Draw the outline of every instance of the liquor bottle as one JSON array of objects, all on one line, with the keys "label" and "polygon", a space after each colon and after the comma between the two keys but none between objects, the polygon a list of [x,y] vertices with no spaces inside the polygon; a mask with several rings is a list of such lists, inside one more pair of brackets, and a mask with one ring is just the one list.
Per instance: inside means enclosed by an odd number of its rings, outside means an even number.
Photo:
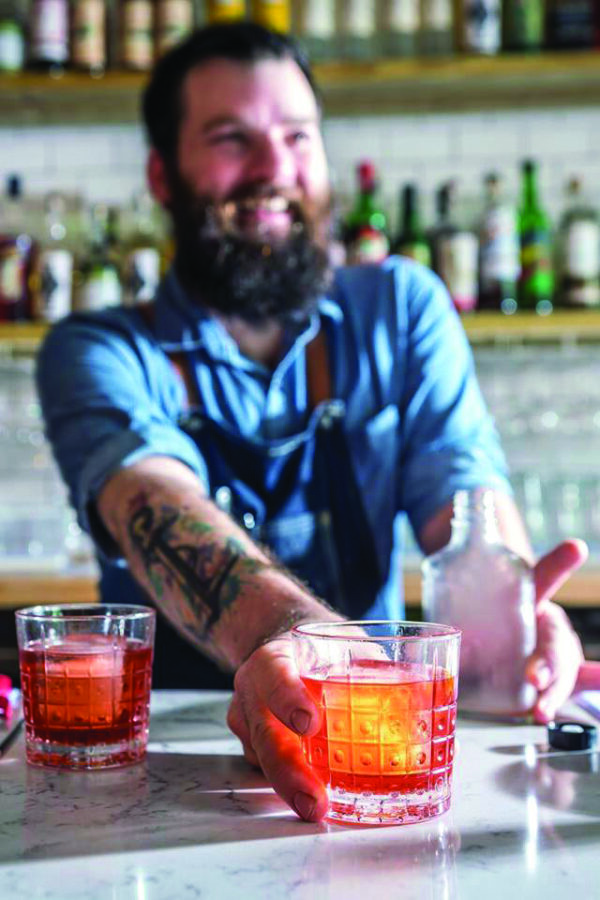
[{"label": "liquor bottle", "polygon": [[338,0],[337,15],[338,30],[340,34],[340,43],[342,56],[346,59],[355,60],[366,60],[371,59],[375,56],[376,12],[375,0]]},{"label": "liquor bottle", "polygon": [[71,62],[75,68],[91,72],[96,75],[101,74],[106,67],[106,5],[105,0],[75,0],[72,11]]},{"label": "liquor bottle", "polygon": [[479,227],[479,308],[500,310],[506,314],[511,314],[517,311],[517,286],[520,269],[520,250],[517,212],[515,206],[506,200],[502,193],[502,178],[496,173],[490,173],[484,178],[485,192],[485,204]]},{"label": "liquor bottle", "polygon": [[597,3],[592,0],[548,0],[547,23],[547,43],[551,49],[572,49],[589,48],[594,46],[594,32]]},{"label": "liquor bottle", "polygon": [[436,196],[438,221],[431,235],[432,258],[434,270],[445,283],[457,311],[463,313],[471,311],[476,307],[478,295],[477,277],[478,261],[478,243],[477,236],[469,230],[463,228],[454,221],[452,204],[456,188],[451,181],[441,186]]},{"label": "liquor bottle", "polygon": [[72,307],[73,264],[74,258],[68,239],[66,224],[66,206],[64,197],[59,192],[52,192],[45,196],[44,207],[44,232],[40,239],[35,257],[31,282],[32,292],[32,314],[34,319],[51,322],[56,321],[69,313]]},{"label": "liquor bottle", "polygon": [[206,7],[206,14],[208,23],[212,23],[242,19],[245,15],[245,0],[208,0]]},{"label": "liquor bottle", "polygon": [[553,307],[554,277],[552,262],[552,240],[550,220],[539,202],[537,179],[537,164],[531,160],[526,160],[522,165],[522,200],[519,212],[519,226],[521,269],[518,287],[518,306],[524,309],[533,309],[542,315],[550,313]]},{"label": "liquor bottle", "polygon": [[101,204],[94,204],[91,209],[90,224],[90,236],[88,249],[80,265],[78,290],[73,305],[79,310],[93,310],[121,304],[122,292],[117,251],[118,238],[116,233],[117,209]]},{"label": "liquor bottle", "polygon": [[397,58],[412,57],[416,55],[420,21],[420,0],[379,0],[378,11],[378,52],[382,57]]},{"label": "liquor bottle", "polygon": [[290,0],[252,0],[251,5],[251,16],[252,20],[261,25],[272,30],[283,33],[288,33],[291,28],[291,13]]},{"label": "liquor bottle", "polygon": [[293,6],[293,31],[298,41],[305,49],[311,61],[324,61],[336,58],[339,54],[337,43],[335,11],[335,0],[296,0]]},{"label": "liquor bottle", "polygon": [[446,547],[425,559],[422,565],[422,593],[425,618],[430,621],[454,625],[462,630],[460,661],[460,712],[493,717],[524,716],[531,710],[536,698],[536,689],[525,681],[525,664],[536,643],[535,587],[532,567],[505,546],[500,535],[492,491],[480,488],[470,491],[460,490],[454,496],[451,538]]},{"label": "liquor bottle", "polygon": [[155,56],[160,57],[170,48],[181,41],[191,32],[194,22],[194,9],[192,0],[158,0],[156,8]]},{"label": "liquor bottle", "polygon": [[513,51],[524,51],[533,52],[542,49],[545,39],[545,0],[504,0],[502,29],[503,33],[503,49]]},{"label": "liquor bottle", "polygon": [[500,52],[501,46],[501,5],[500,0],[456,0],[455,9],[455,25],[456,45],[459,50],[465,53],[488,55],[494,55]]},{"label": "liquor bottle", "polygon": [[421,11],[420,30],[418,42],[420,53],[424,55],[448,55],[452,53],[454,48],[453,23],[454,17],[452,0],[421,0]]},{"label": "liquor bottle", "polygon": [[127,305],[150,301],[154,298],[159,283],[161,272],[161,252],[156,219],[154,213],[156,208],[148,191],[143,191],[133,196],[128,218],[124,225],[121,236],[122,256],[121,277],[123,289],[123,302]]},{"label": "liquor bottle", "polygon": [[123,68],[140,71],[146,71],[151,68],[154,60],[153,13],[152,0],[121,0],[120,13],[120,62]]},{"label": "liquor bottle", "polygon": [[355,205],[345,222],[343,232],[348,264],[376,263],[385,259],[389,252],[389,240],[387,234],[387,218],[377,201],[378,186],[375,166],[371,161],[365,160],[357,165],[358,192]]},{"label": "liquor bottle", "polygon": [[600,222],[596,210],[582,199],[581,182],[578,178],[572,178],[567,185],[568,204],[560,223],[558,237],[559,259],[559,282],[558,301],[561,305],[569,307],[597,307],[600,303]]},{"label": "liquor bottle", "polygon": [[29,63],[30,67],[58,71],[62,70],[68,62],[69,52],[69,15],[68,0],[33,0],[30,23]]},{"label": "liquor bottle", "polygon": [[22,179],[17,175],[12,175],[7,178],[6,191],[0,211],[0,321],[11,321],[27,319],[30,314],[30,271],[34,243],[27,224],[27,218],[23,196]]},{"label": "liquor bottle", "polygon": [[401,226],[392,247],[394,253],[410,258],[426,266],[431,266],[431,253],[429,244],[421,224],[418,205],[418,187],[414,184],[406,184],[401,191],[400,200],[400,216]]},{"label": "liquor bottle", "polygon": [[0,73],[18,72],[22,70],[25,62],[25,36],[24,23],[20,13],[20,9],[15,0],[4,0],[0,4]]}]

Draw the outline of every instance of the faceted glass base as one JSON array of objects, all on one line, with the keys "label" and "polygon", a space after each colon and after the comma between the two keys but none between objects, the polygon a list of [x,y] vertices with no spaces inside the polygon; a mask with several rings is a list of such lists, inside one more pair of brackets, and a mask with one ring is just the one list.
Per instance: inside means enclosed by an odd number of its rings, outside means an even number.
[{"label": "faceted glass base", "polygon": [[148,740],[144,737],[112,744],[102,744],[89,746],[81,745],[77,746],[67,745],[45,740],[35,741],[28,737],[26,741],[26,758],[28,763],[35,766],[77,770],[87,770],[111,768],[129,765],[139,762],[145,758]]},{"label": "faceted glass base", "polygon": [[326,819],[338,822],[372,825],[396,825],[416,823],[438,816],[447,811],[450,805],[450,792],[440,798],[439,792],[425,792],[419,796],[396,793],[381,795],[370,793],[354,793],[341,789],[328,788],[330,806]]}]

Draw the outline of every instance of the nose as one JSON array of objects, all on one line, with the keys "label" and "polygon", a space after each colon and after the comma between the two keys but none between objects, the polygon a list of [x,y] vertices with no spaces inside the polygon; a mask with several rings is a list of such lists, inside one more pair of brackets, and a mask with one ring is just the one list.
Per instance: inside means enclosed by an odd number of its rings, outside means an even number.
[{"label": "nose", "polygon": [[298,174],[297,162],[293,147],[289,146],[283,135],[267,134],[256,139],[248,165],[247,176],[249,180],[286,187],[291,187],[296,185]]}]

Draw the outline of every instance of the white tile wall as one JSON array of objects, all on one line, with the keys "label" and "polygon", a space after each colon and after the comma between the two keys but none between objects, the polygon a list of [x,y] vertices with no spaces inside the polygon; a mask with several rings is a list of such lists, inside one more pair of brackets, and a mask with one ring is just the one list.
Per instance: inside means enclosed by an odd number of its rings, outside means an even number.
[{"label": "white tile wall", "polygon": [[[466,214],[472,215],[480,194],[481,177],[494,167],[505,175],[508,190],[515,195],[518,190],[518,167],[520,160],[531,154],[541,162],[541,185],[546,205],[555,217],[560,213],[565,180],[572,173],[581,173],[591,200],[600,207],[600,107],[579,109],[400,116],[396,117],[336,118],[325,121],[325,137],[336,189],[346,204],[354,189],[354,165],[359,158],[370,155],[380,168],[384,203],[394,220],[399,187],[407,180],[417,180],[423,191],[423,211],[426,221],[433,219],[433,191],[442,180],[457,177],[462,192]],[[140,127],[114,126],[0,128],[0,183],[10,172],[22,172],[28,192],[41,192],[54,187],[84,192],[89,198],[121,203],[144,184],[145,143]]]}]

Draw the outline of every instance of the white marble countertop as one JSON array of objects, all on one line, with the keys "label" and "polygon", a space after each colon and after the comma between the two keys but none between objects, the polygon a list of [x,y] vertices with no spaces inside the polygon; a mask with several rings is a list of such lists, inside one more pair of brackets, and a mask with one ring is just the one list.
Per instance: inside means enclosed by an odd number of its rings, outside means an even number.
[{"label": "white marble countertop", "polygon": [[510,896],[542,900],[600,897],[600,754],[547,752],[545,728],[533,726],[502,726],[459,721],[452,809],[429,823],[384,828],[302,823],[275,795],[261,776],[244,763],[239,745],[225,728],[226,694],[210,692],[157,692],[153,697],[150,746],[147,761],[134,767],[103,772],[73,773],[36,769],[25,764],[22,734],[0,760],[0,899],[18,900],[185,900],[189,898],[317,900],[390,897],[493,900]]}]

